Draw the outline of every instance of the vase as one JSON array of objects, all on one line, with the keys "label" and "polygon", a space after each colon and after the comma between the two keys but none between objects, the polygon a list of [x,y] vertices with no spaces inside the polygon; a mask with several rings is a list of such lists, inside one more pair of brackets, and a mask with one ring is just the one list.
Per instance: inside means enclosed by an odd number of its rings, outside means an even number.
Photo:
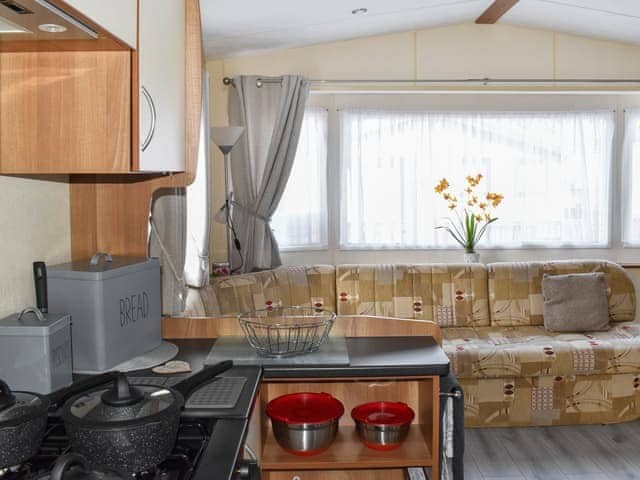
[{"label": "vase", "polygon": [[479,263],[480,259],[480,254],[475,252],[470,253],[466,252],[464,254],[464,263]]}]

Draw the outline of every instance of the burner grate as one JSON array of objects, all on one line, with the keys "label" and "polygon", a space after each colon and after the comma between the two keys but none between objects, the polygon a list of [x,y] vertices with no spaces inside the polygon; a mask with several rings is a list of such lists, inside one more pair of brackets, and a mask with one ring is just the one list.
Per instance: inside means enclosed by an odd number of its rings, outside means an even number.
[{"label": "burner grate", "polygon": [[[196,467],[207,445],[212,427],[208,421],[183,421],[180,425],[175,447],[169,457],[156,468],[152,470],[138,473],[132,477],[136,480],[188,480],[192,478]],[[50,418],[48,428],[38,453],[22,465],[9,469],[0,472],[0,480],[31,480],[48,478],[48,474],[58,457],[71,451],[68,438],[63,425],[60,419]]]}]

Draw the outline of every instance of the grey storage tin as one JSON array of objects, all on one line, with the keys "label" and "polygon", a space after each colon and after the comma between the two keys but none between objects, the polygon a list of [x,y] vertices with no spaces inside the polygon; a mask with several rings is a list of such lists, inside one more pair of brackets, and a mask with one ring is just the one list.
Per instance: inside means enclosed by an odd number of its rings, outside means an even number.
[{"label": "grey storage tin", "polygon": [[160,265],[157,259],[126,257],[111,257],[106,254],[100,254],[106,260],[99,262],[96,255],[91,261],[87,260],[47,267],[49,303],[49,311],[65,311],[72,315],[73,368],[76,373],[99,373],[107,371],[119,364],[156,348],[161,344],[161,296]]},{"label": "grey storage tin", "polygon": [[0,320],[0,379],[4,380],[12,389],[46,394],[72,384],[72,359],[71,320],[69,315],[61,314],[42,314],[41,320],[32,312],[22,314],[15,314]]}]

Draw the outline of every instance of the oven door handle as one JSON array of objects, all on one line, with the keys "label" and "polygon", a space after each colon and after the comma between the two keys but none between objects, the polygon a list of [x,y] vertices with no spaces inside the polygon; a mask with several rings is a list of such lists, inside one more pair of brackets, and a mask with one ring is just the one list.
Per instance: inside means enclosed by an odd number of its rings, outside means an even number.
[{"label": "oven door handle", "polygon": [[260,480],[261,478],[260,469],[256,461],[250,460],[241,460],[238,465],[236,469],[236,473],[235,478],[238,480]]}]

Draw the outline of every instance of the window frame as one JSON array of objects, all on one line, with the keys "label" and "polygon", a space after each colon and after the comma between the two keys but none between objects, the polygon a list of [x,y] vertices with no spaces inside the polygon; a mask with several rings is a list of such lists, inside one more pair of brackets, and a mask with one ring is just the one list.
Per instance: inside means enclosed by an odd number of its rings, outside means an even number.
[{"label": "window frame", "polygon": [[353,108],[424,110],[428,109],[452,111],[525,111],[612,110],[616,112],[610,190],[610,201],[613,211],[609,216],[609,245],[596,247],[570,246],[563,247],[532,245],[524,245],[518,248],[480,247],[483,262],[504,261],[522,261],[579,258],[602,258],[624,263],[637,263],[638,246],[622,246],[621,191],[623,184],[621,158],[625,108],[640,108],[640,91],[584,90],[577,89],[569,91],[542,91],[523,88],[516,91],[476,89],[433,91],[382,90],[358,91],[347,88],[326,90],[320,89],[310,91],[308,104],[328,108],[327,208],[328,212],[328,248],[321,249],[309,248],[283,251],[283,263],[306,264],[424,262],[443,262],[460,261],[461,249],[457,247],[419,248],[344,248],[339,245],[340,229],[340,196],[338,114],[342,109]]}]

